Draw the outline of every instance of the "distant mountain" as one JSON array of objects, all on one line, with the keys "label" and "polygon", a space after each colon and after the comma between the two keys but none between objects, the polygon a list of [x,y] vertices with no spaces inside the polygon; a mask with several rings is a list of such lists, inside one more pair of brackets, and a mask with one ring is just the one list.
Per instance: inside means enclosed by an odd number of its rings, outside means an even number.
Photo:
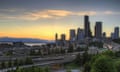
[{"label": "distant mountain", "polygon": [[54,41],[45,40],[41,39],[29,38],[18,38],[6,37],[1,37],[0,40],[0,42],[23,42],[36,43],[50,43]]}]

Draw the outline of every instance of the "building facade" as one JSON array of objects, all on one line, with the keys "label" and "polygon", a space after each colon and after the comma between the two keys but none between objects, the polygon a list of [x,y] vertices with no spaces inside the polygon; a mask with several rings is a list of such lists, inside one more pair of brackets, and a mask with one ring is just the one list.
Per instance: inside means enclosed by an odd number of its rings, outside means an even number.
[{"label": "building facade", "polygon": [[102,22],[96,22],[95,29],[95,38],[100,39],[102,38]]}]

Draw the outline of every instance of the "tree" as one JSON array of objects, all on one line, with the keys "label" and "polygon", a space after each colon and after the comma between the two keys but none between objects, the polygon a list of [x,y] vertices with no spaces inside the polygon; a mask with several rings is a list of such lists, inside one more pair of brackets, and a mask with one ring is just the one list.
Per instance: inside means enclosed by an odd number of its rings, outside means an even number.
[{"label": "tree", "polygon": [[117,61],[115,64],[115,65],[117,72],[119,72],[120,70],[120,61]]},{"label": "tree", "polygon": [[22,72],[22,69],[17,66],[16,71],[17,72]]},{"label": "tree", "polygon": [[12,61],[10,59],[8,62],[8,67],[11,67],[12,65]]},{"label": "tree", "polygon": [[83,60],[80,54],[81,53],[77,54],[75,60],[74,59],[75,64],[82,66],[83,62]]},{"label": "tree", "polygon": [[28,57],[25,59],[25,64],[33,64],[32,58]]},{"label": "tree", "polygon": [[115,57],[115,53],[109,50],[104,52],[103,51],[102,55],[106,55],[110,57]]},{"label": "tree", "polygon": [[90,60],[90,54],[89,56],[87,51],[84,52],[82,58],[83,56],[83,65]]},{"label": "tree", "polygon": [[102,55],[98,57],[92,65],[91,72],[116,72],[115,66],[114,65],[112,61],[112,60],[113,59],[108,56]]},{"label": "tree", "polygon": [[115,56],[118,57],[120,57],[120,51],[116,51],[118,52],[115,52]]},{"label": "tree", "polygon": [[24,60],[20,59],[19,61],[19,65],[24,65]]},{"label": "tree", "polygon": [[2,62],[1,64],[1,68],[6,68],[6,66],[5,62]]},{"label": "tree", "polygon": [[90,72],[91,68],[90,64],[88,62],[84,64],[84,68],[83,72]]},{"label": "tree", "polygon": [[65,72],[72,72],[71,69],[67,69],[67,71]]},{"label": "tree", "polygon": [[50,71],[49,67],[45,67],[44,71],[46,72],[50,72]]},{"label": "tree", "polygon": [[18,66],[19,64],[19,63],[18,59],[15,59],[13,64],[15,65],[13,66]]}]

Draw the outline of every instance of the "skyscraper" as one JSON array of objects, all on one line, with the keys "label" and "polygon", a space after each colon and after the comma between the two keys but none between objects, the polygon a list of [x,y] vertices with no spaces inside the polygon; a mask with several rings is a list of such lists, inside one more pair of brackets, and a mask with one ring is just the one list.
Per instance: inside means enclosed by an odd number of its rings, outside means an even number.
[{"label": "skyscraper", "polygon": [[95,29],[95,36],[97,39],[101,39],[102,37],[102,22],[96,22]]},{"label": "skyscraper", "polygon": [[114,38],[117,39],[119,38],[119,27],[115,27],[114,32]]},{"label": "skyscraper", "polygon": [[75,29],[70,29],[70,41],[75,41],[76,38]]},{"label": "skyscraper", "polygon": [[55,40],[57,43],[58,38],[58,34],[56,32],[55,36]]},{"label": "skyscraper", "polygon": [[78,28],[77,31],[77,41],[78,39],[80,31],[80,28]]},{"label": "skyscraper", "polygon": [[115,39],[115,35],[112,31],[111,35],[111,39]]},{"label": "skyscraper", "polygon": [[84,25],[85,33],[85,37],[91,37],[92,35],[90,28],[89,16],[85,15],[84,18]]},{"label": "skyscraper", "polygon": [[55,37],[55,41],[57,47],[58,45],[58,34],[56,32]]},{"label": "skyscraper", "polygon": [[64,41],[66,40],[66,35],[65,34],[61,34],[61,40]]},{"label": "skyscraper", "polygon": [[78,28],[77,33],[77,41],[79,41],[84,40],[84,36],[85,34],[83,29]]},{"label": "skyscraper", "polygon": [[103,32],[103,33],[102,37],[105,38],[106,38],[106,32]]}]

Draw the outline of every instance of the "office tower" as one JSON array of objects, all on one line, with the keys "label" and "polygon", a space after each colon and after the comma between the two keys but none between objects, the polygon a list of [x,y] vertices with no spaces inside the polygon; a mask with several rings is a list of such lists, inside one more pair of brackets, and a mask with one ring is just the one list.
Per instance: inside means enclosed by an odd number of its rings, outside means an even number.
[{"label": "office tower", "polygon": [[77,41],[78,39],[80,31],[80,28],[78,28],[77,31]]},{"label": "office tower", "polygon": [[90,27],[89,16],[85,15],[84,18],[84,25],[85,33],[85,37],[92,37],[92,35]]},{"label": "office tower", "polygon": [[61,40],[64,41],[66,40],[66,35],[65,34],[61,34]]},{"label": "office tower", "polygon": [[57,47],[58,44],[58,34],[56,32],[55,37],[55,41]]},{"label": "office tower", "polygon": [[103,32],[103,33],[102,37],[105,38],[106,38],[106,32]]},{"label": "office tower", "polygon": [[84,40],[84,36],[85,34],[83,29],[78,28],[77,33],[77,41],[79,41]]},{"label": "office tower", "polygon": [[57,43],[58,38],[58,34],[56,32],[55,36],[55,40]]},{"label": "office tower", "polygon": [[75,29],[70,29],[70,41],[75,41],[76,38]]},{"label": "office tower", "polygon": [[95,29],[95,36],[97,39],[101,39],[102,35],[102,22],[96,22]]},{"label": "office tower", "polygon": [[115,39],[115,35],[112,31],[111,35],[111,39]]},{"label": "office tower", "polygon": [[119,37],[119,27],[115,27],[114,32],[114,39],[118,39]]}]

